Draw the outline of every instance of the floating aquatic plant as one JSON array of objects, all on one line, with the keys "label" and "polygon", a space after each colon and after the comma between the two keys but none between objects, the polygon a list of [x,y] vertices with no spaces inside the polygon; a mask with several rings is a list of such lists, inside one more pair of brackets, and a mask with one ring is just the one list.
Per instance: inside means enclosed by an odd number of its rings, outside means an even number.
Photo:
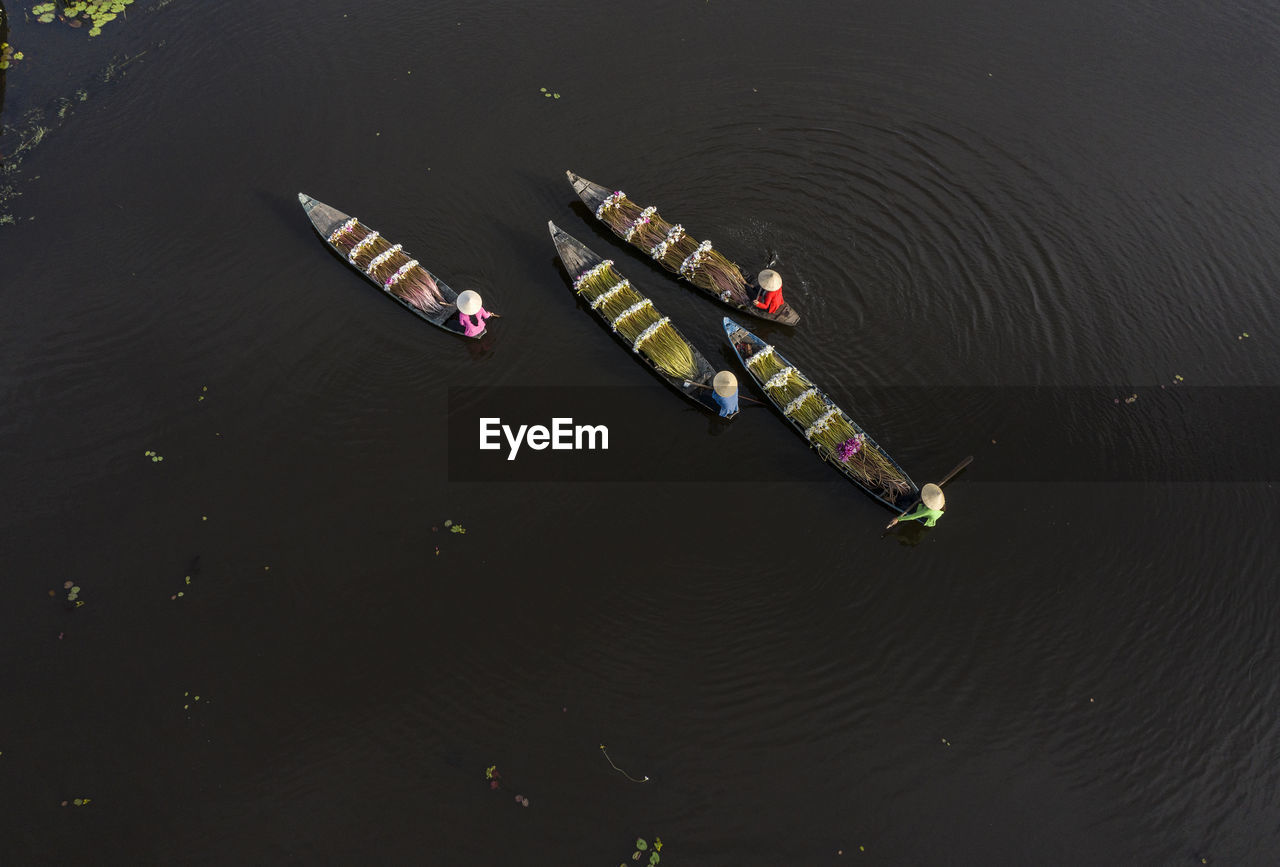
[{"label": "floating aquatic plant", "polygon": [[615,764],[608,754],[605,745],[601,744],[599,748],[612,768],[617,771],[630,780],[637,783],[646,782],[650,779],[647,775],[640,779],[635,778],[619,767]]},{"label": "floating aquatic plant", "polygon": [[0,42],[0,70],[8,69],[14,62],[24,59],[24,54],[21,52],[15,52],[11,45],[6,42]]},{"label": "floating aquatic plant", "polygon": [[126,8],[132,4],[135,0],[74,0],[63,7],[61,16],[57,15],[57,3],[42,3],[32,7],[31,12],[39,23],[52,23],[57,17],[74,27],[80,27],[82,21],[90,23],[89,36],[94,37],[100,35],[102,27],[126,13]]},{"label": "floating aquatic plant", "polygon": [[144,456],[149,457],[152,462],[161,462],[165,459],[161,456],[160,456],[155,452],[151,450],[144,451]]},{"label": "floating aquatic plant", "polygon": [[634,844],[635,850],[632,856],[632,860],[639,861],[644,852],[649,851],[648,864],[652,867],[658,864],[661,859],[659,852],[663,845],[660,838],[655,838],[651,852],[649,843],[643,838],[638,838]]}]

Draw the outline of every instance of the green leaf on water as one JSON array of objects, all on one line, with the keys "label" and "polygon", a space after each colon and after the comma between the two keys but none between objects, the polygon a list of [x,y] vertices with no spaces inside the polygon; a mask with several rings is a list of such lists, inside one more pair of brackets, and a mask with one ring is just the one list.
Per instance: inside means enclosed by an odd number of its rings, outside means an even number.
[{"label": "green leaf on water", "polygon": [[652,866],[657,865],[660,860],[660,855],[656,852],[652,852],[650,856],[649,863]]},{"label": "green leaf on water", "polygon": [[562,98],[561,97],[560,93],[556,92],[557,93],[553,93],[553,97],[556,99]]},{"label": "green leaf on water", "polygon": [[55,17],[54,13],[51,12],[40,15],[37,20],[41,23],[49,23],[53,21]]},{"label": "green leaf on water", "polygon": [[648,843],[642,838],[638,838],[635,845],[638,850],[643,851],[648,850]]},{"label": "green leaf on water", "polygon": [[72,802],[76,806],[82,806],[84,802],[82,798],[77,798]]}]

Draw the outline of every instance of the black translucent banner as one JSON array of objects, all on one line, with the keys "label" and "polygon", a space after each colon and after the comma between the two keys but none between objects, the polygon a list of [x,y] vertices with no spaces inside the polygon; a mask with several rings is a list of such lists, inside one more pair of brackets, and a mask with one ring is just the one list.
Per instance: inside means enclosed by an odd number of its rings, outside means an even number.
[{"label": "black translucent banner", "polygon": [[[871,388],[848,388],[830,396],[920,484],[940,475],[967,454],[976,455],[968,479],[1007,482],[1268,482],[1280,479],[1279,389],[1272,387],[1052,387]],[[742,404],[742,412],[731,422],[720,420],[657,381],[650,387],[604,388],[532,387],[450,388],[448,414],[449,480],[473,482],[728,482],[821,481],[837,477],[812,454],[806,455],[807,444],[774,407]],[[741,396],[761,400],[762,394],[744,388]]]}]

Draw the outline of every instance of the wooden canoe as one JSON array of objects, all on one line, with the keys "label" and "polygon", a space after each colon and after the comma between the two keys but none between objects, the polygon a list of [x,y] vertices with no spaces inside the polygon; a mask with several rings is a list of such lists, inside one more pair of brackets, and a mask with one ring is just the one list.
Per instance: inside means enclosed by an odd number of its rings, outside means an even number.
[{"label": "wooden canoe", "polygon": [[[678,392],[701,408],[718,415],[719,407],[713,397],[712,382],[717,371],[668,319],[660,314],[648,299],[612,268],[612,261],[603,259],[549,220],[548,227],[558,255],[572,281],[575,293],[592,311],[652,372]],[[679,350],[679,357],[684,363],[683,370],[668,370],[659,361],[671,357],[658,354],[658,345],[684,347],[688,350]],[[644,324],[636,344],[627,336],[629,331],[641,328]],[[624,308],[621,314],[611,318],[620,306]],[[596,288],[609,285],[605,292]],[[661,335],[653,344],[654,335]]]},{"label": "wooden canoe", "polygon": [[[765,393],[770,402],[817,452],[822,459],[889,508],[899,512],[917,499],[919,489],[906,473],[863,429],[770,345],[726,316],[723,323],[728,340],[750,375]],[[847,439],[860,439],[857,450],[845,461],[840,459],[838,442]]]},{"label": "wooden canoe", "polygon": [[[408,254],[350,216],[300,192],[298,198],[316,230],[329,247],[376,286],[417,316],[443,329],[465,337],[456,305],[457,293]],[[483,331],[473,337],[478,338],[487,333]]]},{"label": "wooden canoe", "polygon": [[801,317],[787,302],[775,313],[769,313],[753,304],[759,288],[754,275],[749,275],[737,265],[711,249],[709,240],[701,245],[682,231],[683,227],[666,223],[653,208],[642,209],[619,191],[613,191],[567,171],[567,176],[575,191],[587,207],[616,234],[707,295],[743,314],[785,325],[796,325]]}]

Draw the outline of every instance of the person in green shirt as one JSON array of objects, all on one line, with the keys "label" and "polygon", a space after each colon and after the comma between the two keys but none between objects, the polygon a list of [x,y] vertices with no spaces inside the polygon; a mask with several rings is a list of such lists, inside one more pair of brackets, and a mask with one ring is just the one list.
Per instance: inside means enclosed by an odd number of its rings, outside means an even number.
[{"label": "person in green shirt", "polygon": [[891,526],[902,520],[923,520],[925,527],[933,527],[939,518],[944,514],[945,506],[945,498],[941,489],[937,484],[927,483],[921,490],[921,502],[910,512],[903,514],[889,525]]}]

